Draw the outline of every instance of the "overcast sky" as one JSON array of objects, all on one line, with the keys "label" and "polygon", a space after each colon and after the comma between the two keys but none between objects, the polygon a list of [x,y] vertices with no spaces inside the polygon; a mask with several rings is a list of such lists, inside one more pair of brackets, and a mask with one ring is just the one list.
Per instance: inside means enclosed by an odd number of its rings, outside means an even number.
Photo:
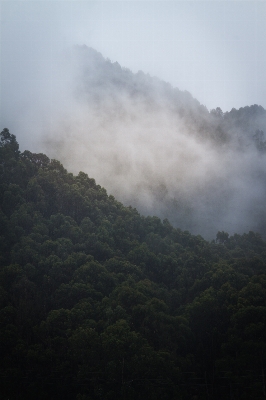
[{"label": "overcast sky", "polygon": [[13,110],[15,114],[17,108],[30,107],[27,95],[31,85],[35,85],[39,82],[41,90],[49,92],[49,86],[40,84],[52,79],[58,55],[62,50],[74,44],[85,44],[96,49],[104,56],[135,72],[140,70],[167,81],[182,90],[187,90],[204,105],[209,109],[220,107],[225,111],[248,105],[259,104],[266,108],[266,1],[124,1],[7,1],[1,1],[1,96],[2,120],[4,120],[3,110]]}]

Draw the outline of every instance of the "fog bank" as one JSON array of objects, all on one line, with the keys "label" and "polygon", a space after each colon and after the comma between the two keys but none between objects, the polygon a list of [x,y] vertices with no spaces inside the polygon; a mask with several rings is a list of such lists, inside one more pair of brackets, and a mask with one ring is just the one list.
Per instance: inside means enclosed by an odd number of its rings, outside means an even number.
[{"label": "fog bank", "polygon": [[77,173],[81,170],[87,173],[119,200],[136,208],[145,215],[156,215],[168,219],[176,226],[209,239],[214,238],[218,230],[226,230],[229,234],[247,232],[251,230],[265,232],[265,171],[266,155],[258,147],[258,142],[254,138],[255,132],[266,127],[265,109],[257,106],[223,114],[219,109],[211,113],[188,93],[173,88],[168,84],[141,72],[135,74],[119,65],[103,58],[98,52],[84,46],[73,48],[58,61],[57,78],[58,83],[53,89],[53,100],[50,104],[45,97],[45,91],[40,93],[41,100],[29,109],[36,121],[35,126],[29,126],[32,119],[25,119],[22,125],[24,141],[23,146],[27,144],[27,128],[30,136],[34,130],[35,144],[31,142],[32,150],[46,153],[49,157],[59,159],[68,170]]}]

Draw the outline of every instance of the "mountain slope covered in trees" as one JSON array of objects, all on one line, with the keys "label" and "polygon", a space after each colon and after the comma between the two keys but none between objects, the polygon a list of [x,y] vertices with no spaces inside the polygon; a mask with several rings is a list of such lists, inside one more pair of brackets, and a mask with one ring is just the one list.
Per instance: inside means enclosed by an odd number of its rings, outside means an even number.
[{"label": "mountain slope covered in trees", "polygon": [[[210,111],[187,92],[183,92],[160,80],[142,72],[133,73],[116,62],[112,62],[91,48],[76,46],[63,64],[71,66],[68,79],[63,81],[66,88],[53,96],[53,102],[57,101],[47,116],[41,115],[39,119],[47,122],[37,148],[52,158],[59,159],[68,170],[76,174],[81,170],[93,177],[121,202],[137,208],[143,215],[157,215],[163,219],[167,218],[176,227],[201,235],[209,240],[214,238],[217,231],[226,231],[231,234],[247,232],[251,230],[265,234],[266,218],[265,208],[266,188],[265,184],[266,156],[265,152],[266,112],[259,104],[225,112],[218,108]],[[32,126],[29,143],[36,137],[36,126]],[[62,76],[66,72],[62,66]]]},{"label": "mountain slope covered in trees", "polygon": [[45,155],[25,151],[21,153],[15,136],[5,129],[1,132],[0,153],[0,342],[1,350],[0,391],[3,399],[75,399],[79,400],[118,399],[181,399],[185,400],[196,399],[265,399],[266,331],[266,244],[259,234],[252,232],[229,236],[225,231],[218,232],[215,241],[207,242],[203,238],[175,228],[166,220],[161,221],[158,217],[144,217],[131,207],[125,207],[83,172],[76,175],[68,172],[59,161],[51,160]]}]

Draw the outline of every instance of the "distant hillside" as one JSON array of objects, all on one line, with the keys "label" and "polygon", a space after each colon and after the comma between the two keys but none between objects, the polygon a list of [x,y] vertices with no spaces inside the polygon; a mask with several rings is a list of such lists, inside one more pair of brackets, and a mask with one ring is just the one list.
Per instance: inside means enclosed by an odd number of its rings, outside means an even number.
[{"label": "distant hillside", "polygon": [[[147,112],[159,110],[164,107],[164,111],[171,112],[185,121],[185,125],[189,127],[189,132],[211,139],[220,143],[220,141],[233,140],[236,134],[243,136],[244,132],[247,139],[252,139],[258,129],[266,132],[266,110],[261,106],[255,105],[243,107],[238,110],[233,108],[230,112],[224,112],[218,107],[210,112],[197,100],[193,98],[189,92],[185,91],[181,91],[177,88],[173,88],[170,84],[144,73],[140,70],[136,75],[128,69],[120,66],[118,62],[112,62],[93,49],[86,46],[81,47],[77,46],[74,51],[80,67],[79,86],[76,92],[77,97],[84,97],[90,104],[109,105],[113,112],[117,112],[122,117],[121,109],[126,113],[129,111],[123,101],[123,95],[127,98],[140,102],[141,106],[145,108]],[[111,111],[106,107],[105,111]]]},{"label": "distant hillside", "polygon": [[67,171],[59,161],[51,160],[44,154],[25,151],[21,153],[16,138],[7,128],[0,133],[0,344],[1,352],[0,375],[0,393],[3,400],[45,399],[86,400],[168,400],[179,399],[186,400],[263,399],[265,394],[266,334],[266,243],[254,232],[232,236],[220,231],[211,243],[198,236],[174,228],[166,219],[162,221],[157,217],[142,217],[137,210],[123,205],[83,172],[75,176]]},{"label": "distant hillside", "polygon": [[265,208],[266,190],[265,182],[266,160],[265,152],[266,112],[261,106],[254,105],[225,113],[218,107],[210,112],[187,92],[183,92],[167,83],[140,71],[135,74],[117,63],[106,59],[94,49],[83,46],[72,49],[71,54],[66,60],[71,66],[71,89],[62,100],[62,114],[56,108],[49,120],[55,121],[51,135],[44,131],[40,148],[52,158],[60,159],[68,169],[75,173],[82,170],[92,176],[111,193],[126,204],[136,207],[145,215],[156,215],[170,220],[175,226],[212,240],[219,229],[230,233],[254,231],[265,234],[266,218]]}]

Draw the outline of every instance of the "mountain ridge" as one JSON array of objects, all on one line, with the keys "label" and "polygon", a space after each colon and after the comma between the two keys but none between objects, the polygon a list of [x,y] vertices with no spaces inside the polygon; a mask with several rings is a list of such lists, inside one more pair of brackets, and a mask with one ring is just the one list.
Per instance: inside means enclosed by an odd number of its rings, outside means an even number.
[{"label": "mountain ridge", "polygon": [[65,99],[66,109],[62,116],[56,115],[56,125],[50,134],[46,131],[39,145],[50,158],[60,159],[69,170],[75,173],[82,170],[92,176],[117,198],[124,203],[136,207],[145,215],[155,214],[163,219],[167,218],[177,227],[188,230],[195,234],[200,234],[209,239],[213,238],[218,230],[232,233],[253,230],[265,234],[266,217],[263,205],[266,189],[260,177],[264,176],[265,166],[265,152],[266,112],[261,106],[255,105],[224,113],[219,107],[210,112],[187,92],[182,92],[161,80],[140,72],[135,74],[116,63],[107,60],[99,53],[84,46],[76,46],[67,59],[72,66],[71,92],[64,98],[71,99],[69,110]]}]

